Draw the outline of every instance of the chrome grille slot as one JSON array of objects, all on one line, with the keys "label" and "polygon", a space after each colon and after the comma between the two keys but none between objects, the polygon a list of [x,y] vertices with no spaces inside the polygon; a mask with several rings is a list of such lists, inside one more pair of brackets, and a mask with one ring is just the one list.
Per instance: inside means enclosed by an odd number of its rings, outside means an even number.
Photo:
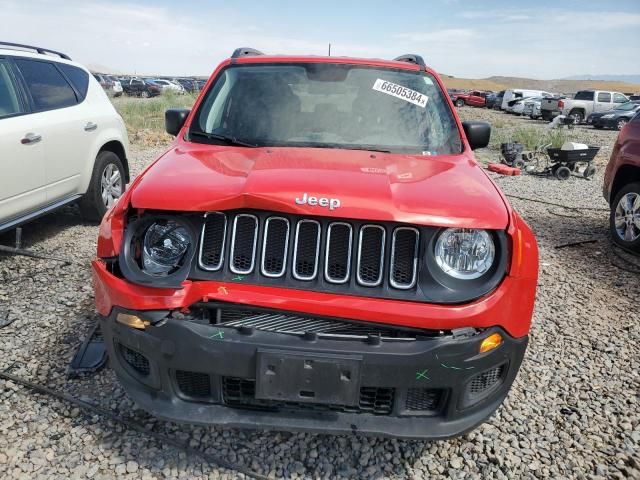
[{"label": "chrome grille slot", "polygon": [[392,287],[399,289],[410,289],[415,285],[417,276],[417,267],[419,240],[419,233],[417,229],[409,227],[398,227],[394,231],[392,240],[390,274],[390,283]]},{"label": "chrome grille slot", "polygon": [[206,213],[202,230],[201,237],[199,255],[199,264],[201,268],[211,271],[216,271],[220,269],[223,262],[227,223],[227,219],[226,215],[220,212]]},{"label": "chrome grille slot", "polygon": [[255,263],[256,249],[258,233],[258,220],[256,216],[248,214],[240,214],[235,217],[233,227],[231,243],[231,262],[230,269],[233,273],[240,274],[247,274],[253,271]]},{"label": "chrome grille slot", "polygon": [[319,222],[312,220],[301,220],[297,223],[296,230],[295,243],[293,259],[294,270],[292,275],[299,280],[313,280],[317,275],[319,257],[321,228]]},{"label": "chrome grille slot", "polygon": [[364,225],[360,230],[357,256],[357,279],[360,284],[366,286],[378,286],[382,281],[383,276],[384,256],[386,230],[382,227],[377,225]]},{"label": "chrome grille slot", "polygon": [[285,274],[287,259],[289,236],[289,221],[282,217],[269,217],[265,223],[265,229],[263,237],[262,259],[261,266],[261,273],[266,276],[271,277],[280,277]]},{"label": "chrome grille slot", "polygon": [[324,272],[326,280],[332,283],[344,283],[349,280],[351,259],[352,243],[352,228],[350,224],[342,222],[334,222],[329,225],[327,235]]}]

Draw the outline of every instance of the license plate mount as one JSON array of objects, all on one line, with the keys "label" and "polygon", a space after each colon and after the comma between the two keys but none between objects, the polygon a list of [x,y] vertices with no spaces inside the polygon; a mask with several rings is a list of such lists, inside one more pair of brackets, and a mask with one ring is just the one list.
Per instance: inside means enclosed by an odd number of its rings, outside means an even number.
[{"label": "license plate mount", "polygon": [[340,355],[320,353],[295,353],[273,350],[258,350],[257,357],[256,388],[255,396],[259,399],[289,402],[328,404],[351,406],[356,406],[359,401],[361,357],[350,355]]}]

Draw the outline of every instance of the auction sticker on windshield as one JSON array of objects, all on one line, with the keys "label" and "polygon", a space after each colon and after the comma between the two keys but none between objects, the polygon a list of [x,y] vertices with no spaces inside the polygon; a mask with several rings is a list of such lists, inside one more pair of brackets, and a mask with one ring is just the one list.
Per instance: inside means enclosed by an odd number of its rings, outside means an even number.
[{"label": "auction sticker on windshield", "polygon": [[421,107],[425,108],[428,100],[427,96],[421,93],[402,86],[397,84],[380,79],[377,79],[373,86],[373,90],[393,96]]}]

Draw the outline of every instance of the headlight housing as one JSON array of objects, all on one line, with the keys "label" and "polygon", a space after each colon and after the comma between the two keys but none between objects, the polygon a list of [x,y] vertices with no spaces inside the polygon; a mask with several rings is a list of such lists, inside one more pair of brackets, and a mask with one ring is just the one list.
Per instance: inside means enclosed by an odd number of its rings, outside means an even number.
[{"label": "headlight housing", "polygon": [[452,228],[442,231],[436,241],[434,254],[437,265],[445,274],[456,279],[465,280],[471,280],[479,278],[489,271],[493,265],[495,258],[495,244],[488,232],[484,230],[459,228]]},{"label": "headlight housing", "polygon": [[174,215],[149,215],[131,221],[127,227],[119,258],[119,266],[124,276],[132,282],[160,288],[180,288],[183,281],[187,278],[196,249],[197,239],[197,234],[192,224],[186,216]]}]

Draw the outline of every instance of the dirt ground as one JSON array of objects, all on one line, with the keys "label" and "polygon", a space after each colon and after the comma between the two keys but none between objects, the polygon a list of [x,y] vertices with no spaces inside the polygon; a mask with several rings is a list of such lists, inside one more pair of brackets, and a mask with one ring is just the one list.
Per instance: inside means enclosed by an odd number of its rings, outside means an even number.
[{"label": "dirt ground", "polygon": [[[540,275],[535,314],[527,356],[507,401],[486,424],[461,438],[438,442],[407,441],[372,437],[319,435],[196,427],[157,420],[136,407],[122,390],[110,369],[78,379],[67,378],[67,365],[95,319],[89,265],[96,248],[97,227],[82,222],[74,206],[25,226],[24,245],[34,251],[71,258],[72,264],[14,256],[0,256],[0,321],[12,323],[0,329],[0,369],[87,401],[189,447],[189,452],[110,419],[0,379],[0,478],[244,478],[247,470],[274,478],[576,478],[585,479],[640,478],[640,313],[640,260],[613,248],[608,235],[608,211],[601,194],[602,174],[617,132],[597,131],[583,125],[575,129],[575,137],[601,147],[593,180],[574,177],[565,182],[533,176],[493,177],[534,230],[540,246]],[[465,118],[487,119],[507,130],[523,125],[544,129],[543,123],[465,106],[460,113]],[[163,147],[144,148],[134,145],[131,156],[134,174],[159,154]],[[215,456],[231,464],[225,469],[194,454],[194,450]],[[478,151],[481,163],[496,160],[496,148]],[[11,235],[0,235],[0,244],[11,244]],[[579,241],[590,242],[573,246],[562,245]]]}]

